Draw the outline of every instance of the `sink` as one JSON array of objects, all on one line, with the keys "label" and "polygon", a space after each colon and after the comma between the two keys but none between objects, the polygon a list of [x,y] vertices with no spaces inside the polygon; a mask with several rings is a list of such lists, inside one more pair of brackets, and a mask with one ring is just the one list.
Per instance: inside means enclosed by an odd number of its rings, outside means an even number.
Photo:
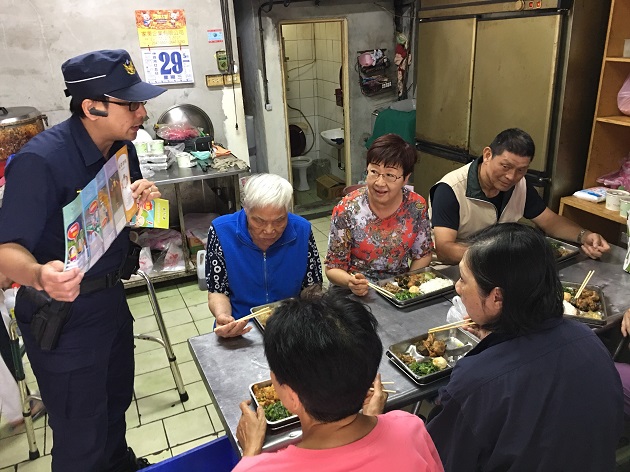
[{"label": "sink", "polygon": [[338,149],[343,148],[344,142],[344,130],[341,128],[332,129],[321,131],[320,134],[323,140],[328,144]]}]

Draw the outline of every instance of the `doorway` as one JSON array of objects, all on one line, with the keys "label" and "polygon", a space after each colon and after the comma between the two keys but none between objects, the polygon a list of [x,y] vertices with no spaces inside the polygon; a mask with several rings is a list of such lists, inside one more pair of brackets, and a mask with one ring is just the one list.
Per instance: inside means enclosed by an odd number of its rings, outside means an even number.
[{"label": "doorway", "polygon": [[[348,89],[346,23],[344,19],[316,20],[286,22],[280,23],[282,68],[284,101],[286,105],[286,130],[290,149],[288,153],[290,173],[294,189],[294,212],[308,218],[314,218],[329,213],[340,199],[350,171],[347,146],[342,145],[349,133],[348,93],[344,94]],[[328,130],[327,136],[333,135],[325,141],[321,133]]]}]

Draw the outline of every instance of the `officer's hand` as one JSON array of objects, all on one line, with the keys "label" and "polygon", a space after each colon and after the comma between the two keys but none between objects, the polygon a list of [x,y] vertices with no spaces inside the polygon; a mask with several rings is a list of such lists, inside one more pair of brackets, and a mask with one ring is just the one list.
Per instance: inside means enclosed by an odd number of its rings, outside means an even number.
[{"label": "officer's hand", "polygon": [[252,326],[247,326],[248,320],[234,320],[233,316],[221,315],[217,317],[217,325],[214,331],[219,337],[235,337],[240,336],[252,330]]},{"label": "officer's hand", "polygon": [[40,287],[35,287],[43,289],[51,298],[59,301],[68,302],[74,301],[79,294],[81,281],[84,275],[78,267],[64,272],[64,263],[58,260],[49,262],[41,266],[40,265],[39,280]]},{"label": "officer's hand", "polygon": [[136,200],[137,204],[141,206],[147,202],[155,199],[160,197],[161,195],[160,191],[154,183],[145,179],[140,179],[132,183],[130,187],[132,191],[133,198]]}]

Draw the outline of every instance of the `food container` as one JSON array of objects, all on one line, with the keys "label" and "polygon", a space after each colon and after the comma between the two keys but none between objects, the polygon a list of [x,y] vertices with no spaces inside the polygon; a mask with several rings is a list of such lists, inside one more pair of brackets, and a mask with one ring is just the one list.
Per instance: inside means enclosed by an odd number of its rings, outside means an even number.
[{"label": "food container", "polygon": [[47,116],[40,113],[36,108],[30,107],[0,107],[0,161],[4,161],[11,155],[17,152],[21,148],[34,136],[45,129],[44,124],[48,125]]},{"label": "food container", "polygon": [[562,262],[568,259],[575,257],[579,254],[580,250],[578,247],[563,241],[558,240],[550,237],[547,237],[548,242],[552,245],[557,262]]},{"label": "food container", "polygon": [[[430,267],[426,267],[421,269],[416,270],[405,273],[398,276],[379,280],[378,285],[385,289],[387,292],[378,291],[376,292],[386,300],[395,306],[401,308],[421,303],[431,299],[437,298],[445,294],[453,291],[455,287],[453,280],[434,269]],[[411,276],[415,274],[423,274],[426,273],[431,273],[437,278],[450,282],[450,285],[446,287],[426,293],[421,294],[405,300],[398,300],[393,293],[389,297],[386,293],[391,293],[385,288],[387,284],[395,282],[400,277]]]},{"label": "food container", "polygon": [[[593,326],[601,326],[606,324],[608,316],[606,301],[602,290],[600,287],[593,285],[587,285],[584,289],[594,291],[599,296],[601,308],[595,312],[586,312],[579,310],[577,315],[564,314],[565,317],[577,320]],[[577,292],[581,284],[579,283],[561,281],[563,288],[567,288]],[[597,312],[597,316],[593,314]]]},{"label": "food container", "polygon": [[620,211],[620,201],[621,197],[626,197],[630,196],[630,192],[622,190],[616,190],[607,190],[606,196],[605,207],[606,209],[614,211]]},{"label": "food container", "polygon": [[250,313],[254,314],[253,313],[268,307],[272,309],[271,314],[267,315],[260,315],[262,316],[252,318],[254,322],[261,331],[264,332],[267,320],[270,318],[273,313],[273,310],[283,302],[283,300],[280,301],[274,302],[267,304],[254,307],[250,308]]},{"label": "food container", "polygon": [[[410,352],[410,347],[415,346],[425,340],[430,335],[426,333],[397,343],[392,345],[387,349],[386,354],[390,361],[418,385],[425,385],[445,377],[449,376],[455,364],[480,342],[473,334],[458,328],[449,330],[438,332],[434,334],[435,339],[441,340],[446,343],[446,350],[442,356],[447,362],[449,367],[423,376],[415,374],[404,361],[399,356]],[[423,359],[430,360],[428,356]]]},{"label": "food container", "polygon": [[[273,429],[277,429],[285,427],[289,425],[299,424],[299,419],[297,415],[292,415],[281,420],[273,421],[266,420],[268,428]],[[253,400],[254,407],[257,409],[259,402],[254,392],[254,386],[261,387],[267,387],[272,385],[272,381],[270,379],[263,381],[254,383],[249,386],[250,394]]]}]

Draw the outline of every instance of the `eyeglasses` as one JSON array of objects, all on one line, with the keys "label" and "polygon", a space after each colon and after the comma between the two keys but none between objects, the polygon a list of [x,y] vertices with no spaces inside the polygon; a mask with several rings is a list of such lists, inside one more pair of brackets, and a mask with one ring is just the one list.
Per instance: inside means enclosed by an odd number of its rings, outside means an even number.
[{"label": "eyeglasses", "polygon": [[104,103],[108,103],[115,104],[121,106],[127,106],[130,112],[134,112],[138,110],[142,104],[143,107],[147,102],[148,101],[132,102],[119,102],[107,100],[93,100],[95,101],[99,101]]},{"label": "eyeglasses", "polygon": [[398,176],[394,174],[388,173],[380,173],[373,169],[368,169],[367,174],[367,179],[376,181],[379,177],[383,177],[384,181],[388,183],[395,183],[399,179],[403,178],[403,176]]}]

